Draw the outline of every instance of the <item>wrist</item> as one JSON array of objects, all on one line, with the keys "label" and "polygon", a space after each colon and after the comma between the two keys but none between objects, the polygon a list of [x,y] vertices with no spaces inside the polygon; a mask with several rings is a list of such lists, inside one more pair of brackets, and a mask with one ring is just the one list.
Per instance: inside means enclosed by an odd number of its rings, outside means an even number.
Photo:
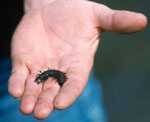
[{"label": "wrist", "polygon": [[54,1],[56,0],[24,0],[24,9],[25,13],[32,10],[37,10],[41,8],[45,5]]}]

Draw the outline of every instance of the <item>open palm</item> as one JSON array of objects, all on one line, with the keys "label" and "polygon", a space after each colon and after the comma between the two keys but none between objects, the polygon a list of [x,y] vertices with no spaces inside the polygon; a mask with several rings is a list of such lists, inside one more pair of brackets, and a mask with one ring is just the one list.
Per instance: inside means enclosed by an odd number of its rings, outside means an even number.
[{"label": "open palm", "polygon": [[[115,11],[103,5],[92,2],[80,0],[58,0],[54,2],[45,6],[40,9],[27,12],[22,19],[14,34],[12,41],[12,53],[11,51],[13,65],[12,74],[9,80],[9,91],[11,95],[17,98],[21,97],[21,101],[20,108],[21,112],[25,114],[30,114],[33,112],[36,118],[41,119],[45,118],[55,109],[64,109],[71,105],[83,91],[88,79],[93,63],[95,53],[99,42],[99,38],[101,34],[102,30],[106,30],[123,33],[129,33],[139,31],[145,27],[146,23],[146,19],[144,15],[125,11]],[[39,74],[39,70],[44,71],[48,69],[54,69],[59,70],[65,72],[68,79],[61,89],[55,79],[50,78],[46,81],[38,85],[34,82],[37,74]]]}]

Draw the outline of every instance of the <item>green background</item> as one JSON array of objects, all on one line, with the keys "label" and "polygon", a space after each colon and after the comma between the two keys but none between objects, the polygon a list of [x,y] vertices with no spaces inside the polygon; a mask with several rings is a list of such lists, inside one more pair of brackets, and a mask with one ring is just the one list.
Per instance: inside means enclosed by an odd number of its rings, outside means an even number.
[{"label": "green background", "polygon": [[[97,78],[101,81],[103,88],[104,102],[106,110],[108,117],[108,122],[150,122],[150,28],[148,23],[146,28],[141,32],[136,33],[132,34],[121,34],[110,32],[104,32],[101,38],[100,44],[96,54],[94,67]],[[113,9],[128,10],[142,13],[146,15],[149,22],[150,10],[150,1],[148,0],[98,0],[94,0],[98,2],[106,5]]]}]

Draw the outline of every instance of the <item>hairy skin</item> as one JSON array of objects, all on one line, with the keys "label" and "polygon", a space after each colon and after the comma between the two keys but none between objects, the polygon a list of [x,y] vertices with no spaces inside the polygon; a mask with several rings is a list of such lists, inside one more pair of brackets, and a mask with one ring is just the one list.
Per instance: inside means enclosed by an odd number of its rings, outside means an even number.
[{"label": "hairy skin", "polygon": [[[57,0],[47,4],[38,9],[27,10],[16,30],[13,36],[11,45],[12,47],[11,53],[12,59],[12,67],[13,67],[11,76],[9,80],[9,85],[8,90],[11,95],[16,98],[21,98],[20,111],[25,114],[29,114],[33,113],[37,119],[44,119],[48,117],[54,109],[64,109],[68,107],[73,104],[73,103],[83,91],[88,80],[89,74],[93,65],[94,56],[99,43],[99,38],[97,38],[101,36],[103,30],[105,30],[122,33],[131,33],[135,32],[140,31],[146,27],[147,21],[146,17],[143,14],[126,11],[121,11],[113,10],[101,4],[96,3],[83,0]],[[68,79],[61,89],[54,79],[49,79],[42,84],[37,85],[34,81],[39,70],[43,71],[47,69],[54,69],[62,71],[66,73]]]}]

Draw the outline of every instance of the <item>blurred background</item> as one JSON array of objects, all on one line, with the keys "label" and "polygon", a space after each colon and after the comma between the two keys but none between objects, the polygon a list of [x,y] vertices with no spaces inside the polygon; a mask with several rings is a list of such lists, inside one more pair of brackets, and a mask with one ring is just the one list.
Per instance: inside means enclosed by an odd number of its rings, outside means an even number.
[{"label": "blurred background", "polygon": [[[111,32],[104,32],[101,38],[101,42],[96,54],[94,67],[95,71],[95,74],[99,80],[101,80],[103,87],[104,102],[107,114],[108,114],[108,122],[150,122],[150,78],[150,53],[149,55],[150,49],[150,29],[149,23],[144,31],[133,34],[129,34],[125,35]],[[0,15],[1,23],[1,30],[0,28],[1,35],[0,54],[0,58],[4,57],[9,55],[10,50],[8,44],[11,39],[11,36],[13,32],[23,13],[22,7],[23,3],[23,0],[15,0],[13,1],[9,0],[1,1],[1,17]],[[133,11],[137,12],[141,12],[147,16],[149,22],[150,9],[149,4],[150,6],[150,0],[123,0],[94,0],[97,2],[102,3],[108,6],[113,9],[121,9]],[[7,46],[9,48],[3,48]],[[9,20],[11,21],[4,21]]]},{"label": "blurred background", "polygon": [[23,14],[23,0],[3,0],[2,2],[1,0],[0,7],[0,38],[1,36],[0,40],[1,44],[0,42],[0,59],[2,59],[9,56],[7,55],[10,55],[10,41],[13,33]]},{"label": "blurred background", "polygon": [[103,87],[104,102],[105,106],[108,116],[108,122],[150,122],[150,29],[149,25],[150,7],[150,1],[148,0],[94,0],[97,2],[102,3],[108,6],[113,9],[121,9],[144,13],[148,19],[148,24],[145,30],[134,34],[130,34],[124,35],[111,32],[104,32],[101,38],[100,45],[96,54],[94,67],[95,69],[95,73],[99,80],[101,80]]}]

